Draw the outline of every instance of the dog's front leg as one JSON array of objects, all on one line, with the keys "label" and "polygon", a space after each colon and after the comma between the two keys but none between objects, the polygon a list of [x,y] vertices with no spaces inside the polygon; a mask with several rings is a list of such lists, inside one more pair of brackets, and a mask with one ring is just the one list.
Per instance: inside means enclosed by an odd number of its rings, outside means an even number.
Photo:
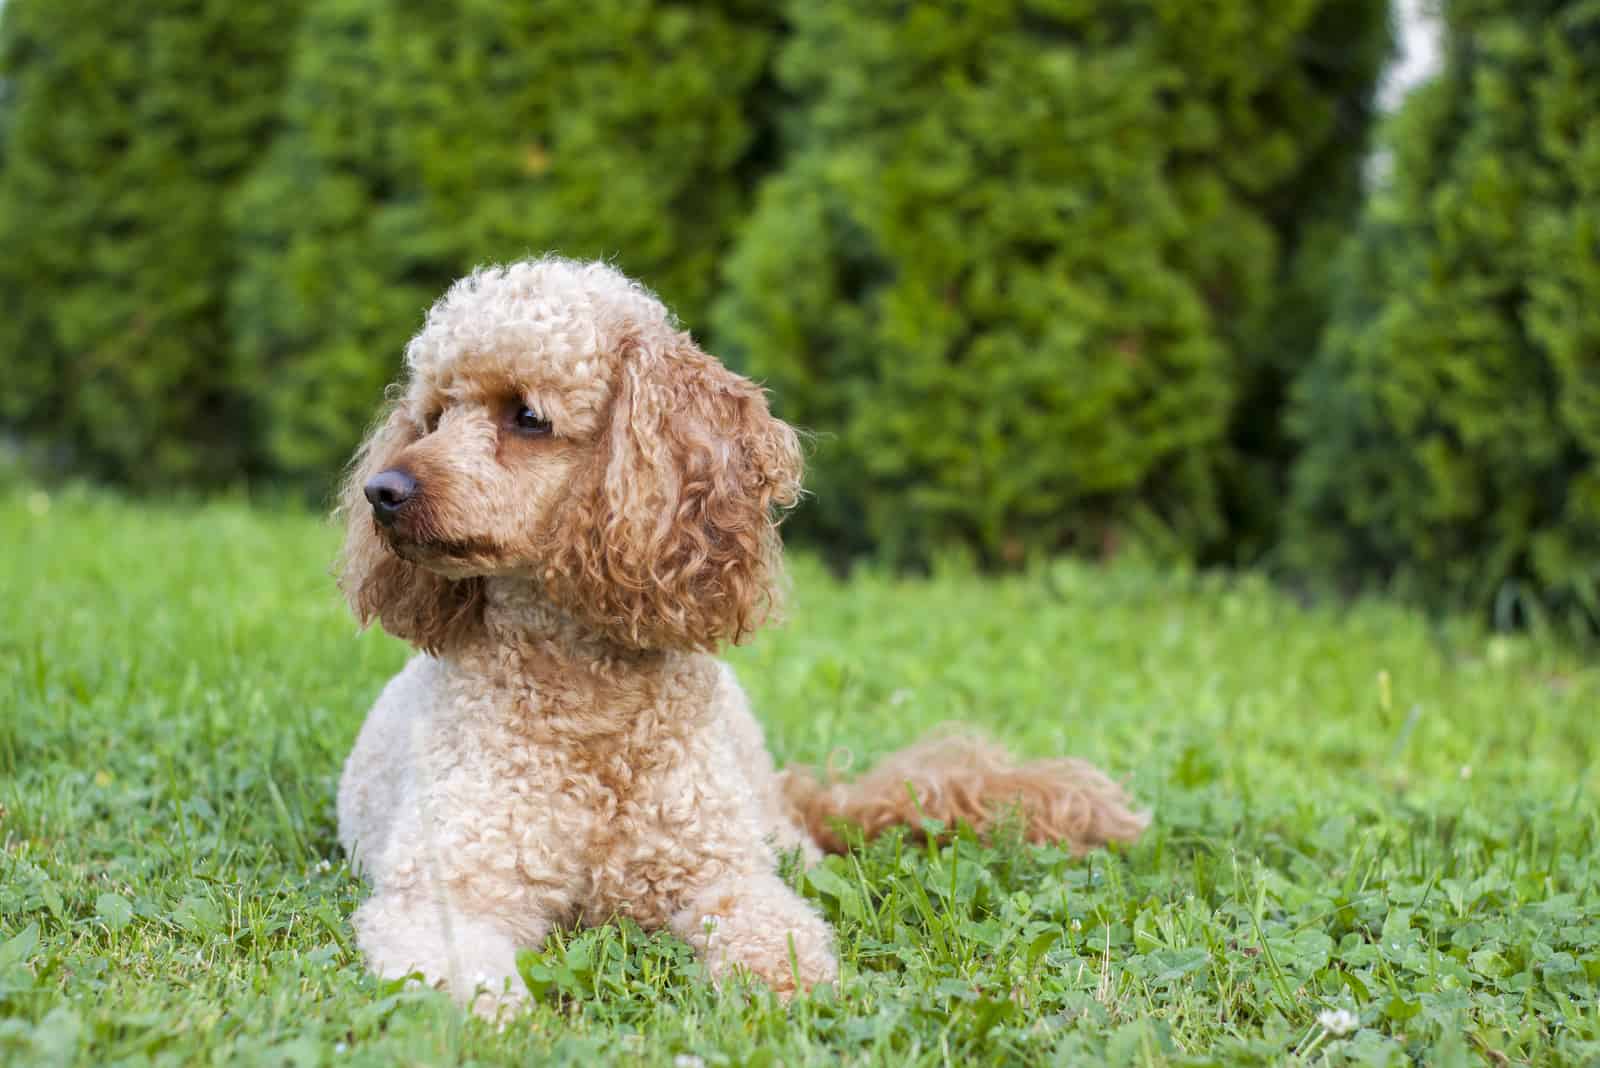
[{"label": "dog's front leg", "polygon": [[[401,978],[420,972],[429,984],[445,987],[459,1002],[469,1003],[477,1014],[491,1020],[517,1007],[529,993],[515,966],[519,940],[492,919],[462,909],[425,893],[380,892],[361,906],[353,918],[358,941],[372,971],[385,978]],[[536,944],[539,939],[523,939],[520,944]]]},{"label": "dog's front leg", "polygon": [[784,997],[837,978],[838,968],[832,932],[827,923],[774,873],[762,872],[725,879],[709,887],[671,918],[672,930],[691,944],[705,962],[714,982],[735,968],[744,968]]}]

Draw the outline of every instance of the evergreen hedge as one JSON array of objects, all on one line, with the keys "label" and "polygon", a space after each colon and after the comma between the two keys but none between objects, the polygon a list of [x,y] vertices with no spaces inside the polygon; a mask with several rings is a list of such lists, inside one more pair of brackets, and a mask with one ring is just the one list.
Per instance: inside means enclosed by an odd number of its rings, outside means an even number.
[{"label": "evergreen hedge", "polygon": [[604,256],[653,285],[692,324],[698,323],[715,284],[715,265],[744,214],[752,175],[770,166],[772,103],[767,69],[777,20],[760,2],[689,3],[658,0],[551,0],[532,5],[473,0],[443,6],[416,0],[336,0],[313,8],[304,28],[286,101],[286,127],[234,215],[248,265],[235,286],[233,308],[240,386],[262,399],[261,431],[278,470],[321,481],[347,457],[427,304],[454,278],[479,264],[552,251],[578,257]]},{"label": "evergreen hedge", "polygon": [[1112,548],[1131,532],[1194,552],[1224,552],[1230,527],[1276,510],[1243,496],[1269,493],[1280,476],[1259,466],[1276,433],[1275,383],[1309,347],[1324,315],[1298,258],[1310,235],[1351,211],[1374,78],[1386,43],[1386,4],[1343,0],[1244,1],[1199,5],[1183,0],[1106,0],[1096,3],[907,3],[891,0],[795,0],[778,73],[797,104],[784,170],[768,183],[727,267],[713,326],[721,351],[772,385],[780,413],[821,431],[810,481],[818,499],[796,517],[799,528],[847,552],[875,546],[898,560],[922,560],[950,542],[972,545],[987,559],[1014,560],[1035,549]]},{"label": "evergreen hedge", "polygon": [[111,479],[152,487],[238,478],[250,470],[251,449],[241,403],[226,381],[225,291],[234,263],[222,234],[225,202],[271,132],[298,2],[252,0],[7,0],[0,9],[0,145],[0,353],[6,368],[0,394],[0,421],[46,447],[57,462]]},{"label": "evergreen hedge", "polygon": [[1448,64],[1441,80],[1413,94],[1387,136],[1391,173],[1379,184],[1343,269],[1340,305],[1321,354],[1298,386],[1295,430],[1306,447],[1296,471],[1290,559],[1302,566],[1357,582],[1386,581],[1433,599],[1492,607],[1504,622],[1554,609],[1600,622],[1600,114],[1600,6],[1564,0],[1454,0],[1445,6]]},{"label": "evergreen hedge", "polygon": [[231,240],[239,251],[240,268],[231,283],[229,375],[234,391],[253,400],[251,433],[276,473],[326,487],[350,455],[386,384],[396,379],[403,345],[448,277],[449,263],[405,215],[420,193],[398,159],[396,88],[384,53],[395,32],[389,0],[326,0],[311,6],[303,20],[284,97],[280,132],[230,208]]}]

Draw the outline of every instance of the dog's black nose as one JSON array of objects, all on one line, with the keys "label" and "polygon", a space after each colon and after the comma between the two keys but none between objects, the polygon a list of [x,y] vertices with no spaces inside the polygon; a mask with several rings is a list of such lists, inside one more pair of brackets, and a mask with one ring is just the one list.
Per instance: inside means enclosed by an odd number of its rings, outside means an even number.
[{"label": "dog's black nose", "polygon": [[392,524],[403,507],[416,495],[418,487],[416,480],[408,473],[398,468],[392,468],[383,471],[371,478],[364,486],[364,493],[371,505],[375,519],[386,526]]}]

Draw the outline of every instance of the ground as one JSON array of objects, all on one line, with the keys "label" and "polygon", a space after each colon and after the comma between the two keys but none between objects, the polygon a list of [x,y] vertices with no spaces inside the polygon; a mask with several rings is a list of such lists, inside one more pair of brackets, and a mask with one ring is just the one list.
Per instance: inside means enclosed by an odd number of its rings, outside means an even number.
[{"label": "ground", "polygon": [[348,919],[361,894],[335,843],[332,792],[365,708],[407,652],[382,634],[357,635],[326,574],[336,534],[315,516],[238,504],[138,507],[95,494],[0,490],[0,1026],[0,1063],[343,1064],[450,1063],[851,1064],[1589,1062],[1600,1056],[1600,817],[1590,776],[1600,684],[1592,652],[1425,618],[1384,601],[1308,611],[1260,581],[1120,565],[1043,564],[1003,581],[979,580],[956,564],[923,581],[862,574],[843,584],[798,557],[789,623],[731,655],[781,758],[821,762],[841,748],[861,762],[953,719],[983,725],[1025,755],[1087,755],[1121,777],[1156,813],[1151,832],[1137,846],[1075,862],[1053,849],[959,839],[941,849],[892,839],[792,878],[838,925],[845,972],[839,986],[785,1007],[758,990],[710,989],[680,943],[623,926],[559,934],[523,964],[539,1002],[499,1033],[437,996],[371,980],[353,949]]}]

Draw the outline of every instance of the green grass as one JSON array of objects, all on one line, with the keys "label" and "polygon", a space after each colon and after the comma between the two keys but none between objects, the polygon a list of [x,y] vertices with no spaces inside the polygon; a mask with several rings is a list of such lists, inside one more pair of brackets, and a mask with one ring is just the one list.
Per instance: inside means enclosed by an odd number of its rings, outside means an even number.
[{"label": "green grass", "polygon": [[[541,999],[501,1033],[460,1015],[442,996],[374,982],[353,949],[347,918],[363,892],[336,847],[332,797],[343,757],[373,696],[407,651],[379,633],[357,636],[326,575],[335,536],[321,521],[227,504],[152,510],[89,494],[0,493],[0,1063],[360,1064],[493,1062],[694,1064],[913,1063],[1585,1063],[1600,1057],[1600,825],[1591,768],[1600,675],[1579,653],[1425,619],[1386,602],[1307,612],[1256,580],[1059,563],[999,582],[953,572],[922,582],[863,575],[843,585],[799,559],[789,624],[732,655],[781,759],[824,760],[841,745],[864,761],[950,719],[980,723],[1027,755],[1081,753],[1129,779],[1156,819],[1138,846],[1075,863],[1054,849],[960,840],[938,849],[890,838],[794,879],[838,925],[845,974],[837,988],[785,1008],[760,991],[709,988],[679,943],[626,926],[560,934],[524,963]],[[1360,1029],[1342,1038],[1323,1033],[1318,1013],[1349,1009]]]}]

